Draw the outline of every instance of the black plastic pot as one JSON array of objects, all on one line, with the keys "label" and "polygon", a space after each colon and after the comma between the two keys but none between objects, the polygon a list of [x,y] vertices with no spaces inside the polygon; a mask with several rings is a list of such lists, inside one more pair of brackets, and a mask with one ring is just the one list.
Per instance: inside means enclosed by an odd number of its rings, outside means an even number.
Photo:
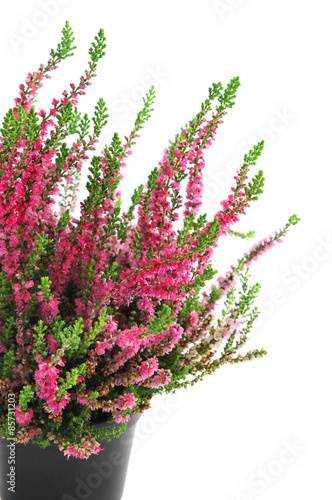
[{"label": "black plastic pot", "polygon": [[[1,500],[120,500],[123,494],[128,464],[134,436],[135,426],[141,414],[136,414],[129,422],[126,431],[117,438],[113,438],[110,442],[103,440],[100,448],[105,448],[97,455],[92,455],[87,459],[79,459],[71,457],[67,459],[54,443],[43,449],[34,444],[17,444],[11,446],[12,440],[0,440],[0,453],[1,481],[0,488]],[[13,457],[15,461],[15,471],[9,468],[14,465],[8,464]],[[10,490],[11,484],[15,485],[14,492]],[[108,424],[96,424],[101,427]]]}]

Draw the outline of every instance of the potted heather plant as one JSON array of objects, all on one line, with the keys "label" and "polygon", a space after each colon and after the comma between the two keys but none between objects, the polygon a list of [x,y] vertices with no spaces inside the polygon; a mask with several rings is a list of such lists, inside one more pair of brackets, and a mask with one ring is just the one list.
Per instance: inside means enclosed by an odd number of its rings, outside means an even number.
[{"label": "potted heather plant", "polygon": [[[5,500],[16,490],[19,499],[121,498],[133,427],[139,415],[148,408],[153,395],[170,392],[194,384],[226,363],[237,363],[264,356],[264,349],[241,352],[258,312],[253,303],[259,289],[259,284],[249,285],[248,267],[260,255],[280,241],[299,219],[295,215],[275,234],[257,243],[206,291],[205,286],[218,273],[212,268],[211,258],[220,236],[251,236],[232,231],[232,226],[262,191],[264,180],[262,170],[248,179],[249,172],[262,152],[263,141],[248,152],[235,176],[232,191],[212,220],[199,213],[203,186],[204,152],[211,144],[228,108],[232,108],[240,80],[234,77],[225,88],[219,83],[212,85],[198,113],[180,132],[165,150],[160,163],[134,192],[130,209],[122,212],[119,185],[126,160],[143,125],[150,116],[154,98],[154,87],[148,92],[130,135],[121,141],[117,133],[99,155],[93,153],[108,116],[104,99],[97,102],[92,119],[78,111],[77,103],[95,76],[98,60],[105,55],[105,35],[101,29],[90,47],[88,68],[77,83],[73,83],[44,110],[36,106],[37,91],[62,61],[74,54],[74,35],[67,21],[56,50],[52,50],[47,63],[28,75],[13,106],[4,117],[0,140],[0,386],[0,410],[2,473],[1,497]],[[79,216],[74,217],[81,171],[86,160],[90,160],[86,199],[80,202]],[[105,452],[113,455],[113,466],[105,465]],[[220,317],[216,320],[214,311],[218,302],[222,304]],[[113,469],[117,459],[123,469],[116,475]],[[174,229],[180,218],[184,221],[180,229]],[[186,192],[180,192],[185,182]],[[102,454],[103,462],[96,461]]]}]

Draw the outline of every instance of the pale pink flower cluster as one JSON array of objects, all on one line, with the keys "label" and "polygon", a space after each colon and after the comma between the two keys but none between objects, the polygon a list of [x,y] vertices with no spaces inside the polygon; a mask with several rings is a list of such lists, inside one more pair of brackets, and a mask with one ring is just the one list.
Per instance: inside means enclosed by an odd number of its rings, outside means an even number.
[{"label": "pale pink flower cluster", "polygon": [[103,450],[95,440],[91,439],[83,442],[79,445],[71,445],[64,448],[63,446],[59,446],[60,450],[63,450],[64,455],[67,456],[67,461],[71,457],[83,459],[87,459],[93,454],[97,454]]}]

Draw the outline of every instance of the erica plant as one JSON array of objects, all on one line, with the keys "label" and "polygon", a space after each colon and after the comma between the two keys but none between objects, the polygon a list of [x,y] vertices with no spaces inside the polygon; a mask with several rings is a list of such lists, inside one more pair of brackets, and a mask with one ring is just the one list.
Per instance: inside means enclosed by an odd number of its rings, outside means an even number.
[{"label": "erica plant", "polygon": [[[220,83],[212,85],[198,113],[179,133],[164,152],[160,163],[134,192],[128,212],[122,211],[119,187],[125,162],[143,125],[150,116],[154,98],[154,87],[149,91],[129,136],[122,141],[116,133],[100,155],[92,153],[108,117],[105,100],[98,100],[92,117],[78,112],[77,103],[95,76],[98,60],[105,55],[105,34],[101,29],[90,47],[88,67],[77,83],[73,83],[44,110],[35,106],[38,90],[62,61],[74,54],[74,35],[66,22],[61,41],[47,63],[28,75],[13,106],[4,117],[0,140],[0,400],[1,436],[13,438],[6,418],[8,394],[15,394],[16,441],[20,443],[34,442],[44,447],[53,440],[66,455],[84,458],[99,451],[100,439],[122,432],[131,416],[148,408],[153,395],[193,384],[226,363],[236,363],[265,355],[264,349],[240,353],[258,313],[253,304],[260,285],[249,286],[248,265],[283,237],[299,218],[292,216],[284,227],[271,236],[257,243],[222,276],[213,283],[209,293],[202,290],[216,273],[210,262],[220,237],[246,236],[230,229],[262,191],[264,179],[261,170],[248,181],[248,174],[263,150],[263,141],[248,152],[235,176],[232,191],[212,220],[200,213],[203,185],[204,154],[211,144],[228,108],[233,106],[240,79],[234,77],[225,89]],[[81,171],[87,159],[90,163],[86,199],[80,202],[80,218],[74,217]],[[121,424],[108,431],[95,428],[92,423],[102,419]],[[213,313],[218,302],[222,305],[219,320]],[[179,189],[184,182],[186,186],[185,200]],[[180,217],[183,221],[182,229],[174,229]]]}]

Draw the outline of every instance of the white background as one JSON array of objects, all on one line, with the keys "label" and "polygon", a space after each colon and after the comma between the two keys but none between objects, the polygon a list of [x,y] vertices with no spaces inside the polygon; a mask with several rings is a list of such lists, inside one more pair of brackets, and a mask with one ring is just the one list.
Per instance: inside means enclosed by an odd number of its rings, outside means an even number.
[{"label": "white background", "polygon": [[[212,215],[228,192],[235,165],[240,165],[244,152],[260,139],[266,139],[265,149],[257,167],[264,170],[266,181],[265,192],[235,229],[242,230],[256,229],[259,240],[283,225],[291,214],[297,213],[303,221],[290,232],[287,239],[252,266],[252,280],[261,282],[262,288],[258,303],[263,315],[251,335],[250,348],[265,347],[269,356],[249,363],[225,367],[193,388],[162,400],[157,398],[140,422],[123,500],[137,498],[147,500],[181,499],[202,500],[297,499],[330,498],[331,440],[330,380],[331,324],[329,311],[332,250],[330,214],[331,169],[330,152],[331,122],[331,44],[329,2],[301,0],[169,0],[165,3],[151,0],[102,1],[56,0],[48,1],[18,0],[1,5],[1,115],[6,112],[26,75],[47,59],[50,48],[56,45],[65,20],[69,20],[75,32],[78,49],[75,57],[66,61],[42,90],[40,104],[44,107],[82,74],[86,66],[89,43],[100,27],[104,27],[108,41],[108,50],[88,95],[81,102],[82,111],[91,111],[96,100],[103,95],[111,111],[111,123],[101,139],[108,143],[115,129],[122,135],[130,132],[143,93],[152,82],[156,88],[155,112],[144,130],[124,173],[123,197],[126,206],[135,186],[142,182],[161,157],[164,148],[184,124],[196,114],[212,82],[221,81],[225,86],[231,77],[239,75],[241,82],[236,105],[228,114],[214,144],[207,154],[205,211]],[[223,239],[214,259],[215,267],[224,272],[253,243]]]}]

